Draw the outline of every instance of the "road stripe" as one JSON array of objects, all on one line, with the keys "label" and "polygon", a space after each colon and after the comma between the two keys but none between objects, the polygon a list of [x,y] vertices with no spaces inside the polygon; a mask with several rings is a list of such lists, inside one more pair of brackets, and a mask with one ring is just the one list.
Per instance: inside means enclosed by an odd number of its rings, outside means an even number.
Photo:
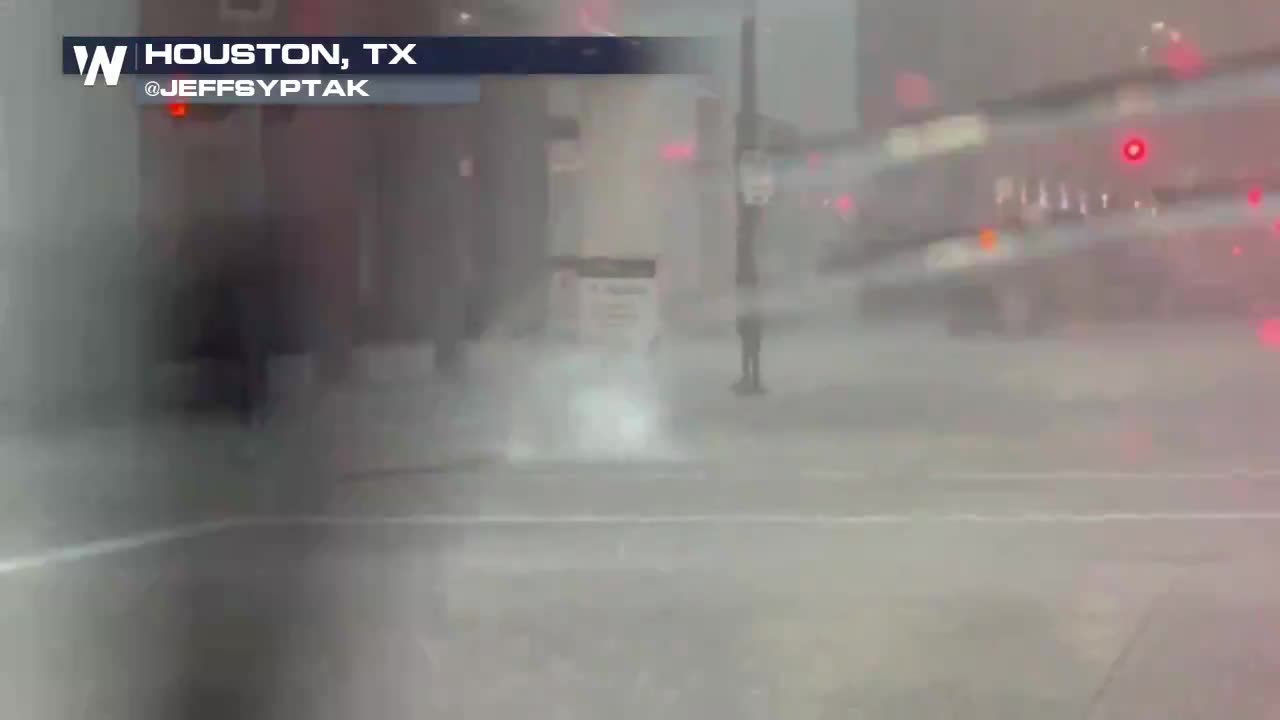
[{"label": "road stripe", "polygon": [[82,544],[66,546],[28,555],[0,559],[0,576],[45,568],[57,565],[111,555],[216,533],[239,524],[237,520],[224,520],[182,526]]},{"label": "road stripe", "polygon": [[1272,512],[1219,512],[1075,513],[1020,513],[998,514],[974,513],[834,515],[766,514],[683,514],[657,515],[607,514],[438,514],[363,516],[358,515],[296,516],[255,519],[255,523],[279,526],[302,525],[345,526],[685,526],[709,525],[732,526],[838,526],[936,524],[1077,524],[1158,522],[1280,522],[1280,511]]},{"label": "road stripe", "polygon": [[1158,512],[1136,513],[1020,513],[998,514],[974,513],[833,515],[740,514],[638,515],[619,514],[503,515],[436,514],[395,516],[324,515],[241,518],[189,525],[54,549],[0,560],[0,575],[10,575],[73,562],[112,555],[212,534],[237,527],[250,525],[282,527],[301,526],[362,527],[413,526],[510,526],[539,527],[572,526],[614,527],[699,526],[755,526],[842,527],[927,524],[1012,525],[1097,524],[1177,522],[1280,523],[1280,511],[1270,512]]},{"label": "road stripe", "polygon": [[[502,467],[492,464],[459,462],[439,465],[419,465],[355,469],[344,472],[344,479],[349,481],[443,475],[463,480],[478,476],[489,479],[588,481],[605,482],[705,481],[710,479],[734,481],[738,480],[749,481],[755,478],[730,468],[707,466],[678,469],[646,468],[643,464],[593,467],[571,467],[561,470],[516,466]],[[875,477],[863,471],[815,468],[795,470],[780,468],[767,470],[771,474],[791,474],[809,480],[861,480]]]},{"label": "road stripe", "polygon": [[1110,471],[1062,469],[1056,470],[1000,471],[965,471],[929,473],[929,477],[941,481],[956,480],[1182,480],[1257,479],[1280,479],[1280,469],[1258,469],[1241,468],[1233,469],[1194,471]]},{"label": "road stripe", "polygon": [[864,472],[856,470],[836,470],[816,468],[814,469],[805,469],[798,471],[799,476],[807,479],[828,480],[851,479],[869,479],[869,476]]},{"label": "road stripe", "polygon": [[[567,467],[561,470],[530,467],[457,463],[453,465],[364,468],[346,473],[349,480],[364,480],[376,478],[441,475],[463,479],[478,475],[495,479],[523,479],[607,482],[733,480],[751,481],[761,473],[778,473],[810,480],[872,480],[885,474],[858,469],[802,468],[774,468],[762,463],[746,474],[739,469],[711,464],[686,468],[647,468],[642,465],[627,465],[592,467]],[[1030,481],[1085,480],[1161,480],[1280,479],[1280,468],[1236,468],[1195,470],[1094,470],[1069,468],[1036,470],[970,470],[935,472],[922,471],[924,478],[941,481],[1023,480]]]}]

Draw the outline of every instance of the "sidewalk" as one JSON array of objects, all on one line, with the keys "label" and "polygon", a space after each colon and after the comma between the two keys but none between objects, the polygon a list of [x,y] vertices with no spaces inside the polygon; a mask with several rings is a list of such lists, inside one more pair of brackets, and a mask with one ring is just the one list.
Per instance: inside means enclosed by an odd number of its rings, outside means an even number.
[{"label": "sidewalk", "polygon": [[766,345],[763,367],[768,395],[742,399],[728,390],[736,378],[737,348],[734,337],[668,342],[654,358],[608,359],[570,348],[501,341],[472,343],[466,381],[449,385],[431,377],[429,350],[412,348],[370,354],[368,387],[349,398],[350,445],[345,471],[370,476],[399,469],[433,471],[506,463],[618,461],[723,463],[769,462],[785,466],[878,468],[1005,463],[1013,465],[1142,462],[1129,447],[1136,443],[1149,461],[1161,453],[1174,460],[1192,428],[1233,416],[1239,406],[1274,395],[1280,406],[1280,384],[1270,381],[1280,356],[1260,351],[1247,334],[1234,329],[1172,329],[1144,334],[1117,332],[1096,339],[1062,338],[1027,341],[957,341],[922,328],[842,334],[828,331],[773,336]]},{"label": "sidewalk", "polygon": [[[230,423],[171,417],[88,430],[0,433],[0,502],[8,514],[0,532],[0,548],[15,552],[236,515],[322,507],[335,481],[350,485],[398,476],[583,467],[679,468],[718,467],[796,473],[902,476],[937,471],[1161,470],[1171,468],[1280,467],[1271,434],[1280,421],[1280,355],[1261,351],[1239,332],[1190,331],[1143,338],[1124,336],[1097,341],[961,342],[919,328],[866,333],[774,334],[765,349],[766,396],[742,398],[729,391],[738,367],[734,337],[669,342],[653,358],[606,359],[569,348],[507,341],[484,341],[470,345],[465,379],[451,383],[434,376],[429,348],[414,347],[367,352],[367,381],[314,405],[290,404],[265,432],[250,435]],[[246,457],[246,440],[256,444],[256,457]]]},{"label": "sidewalk", "polygon": [[0,436],[0,507],[4,508],[5,522],[0,525],[0,553],[10,555],[246,514],[253,501],[255,473],[240,452],[244,438],[236,429],[211,423],[162,423],[153,421],[77,430],[10,432]]}]

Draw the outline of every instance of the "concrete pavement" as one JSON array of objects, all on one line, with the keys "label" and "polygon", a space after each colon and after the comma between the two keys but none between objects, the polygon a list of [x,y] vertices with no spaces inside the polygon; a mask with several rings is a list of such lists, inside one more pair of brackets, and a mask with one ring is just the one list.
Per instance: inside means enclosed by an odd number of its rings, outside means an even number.
[{"label": "concrete pavement", "polygon": [[92,541],[188,523],[215,520],[252,511],[257,473],[244,456],[244,433],[224,422],[123,422],[114,426],[50,431],[10,432],[0,436],[0,497],[5,519],[0,525],[0,553],[24,554],[45,548]]},{"label": "concrete pavement", "polygon": [[813,468],[920,472],[940,468],[981,470],[1231,468],[1280,466],[1269,432],[1280,417],[1280,354],[1261,347],[1248,326],[1111,329],[1094,337],[1071,335],[1025,342],[953,340],[932,329],[855,328],[773,335],[764,354],[767,396],[745,399],[730,394],[737,361],[734,339],[670,342],[650,362],[616,362],[566,350],[483,342],[472,350],[472,382],[445,394],[431,384],[396,382],[427,363],[418,350],[384,355],[371,374],[383,379],[381,396],[364,395],[365,407],[351,434],[351,469],[376,466],[426,467],[485,458],[517,462],[615,460],[676,461],[769,460]]},{"label": "concrete pavement", "polygon": [[[1280,468],[1272,437],[1280,417],[1280,384],[1273,381],[1280,355],[1261,348],[1246,326],[1108,332],[1100,337],[1061,337],[1022,343],[951,340],[928,328],[774,334],[765,356],[770,395],[746,400],[730,394],[736,349],[732,339],[670,342],[651,363],[630,365],[553,349],[484,342],[473,348],[469,381],[449,386],[431,377],[426,350],[371,353],[368,384],[312,405],[292,403],[246,458],[245,433],[227,423],[164,420],[53,432],[9,433],[0,439],[0,493],[12,514],[0,535],[0,547],[19,552],[192,521],[285,509],[324,510],[336,483],[338,499],[371,507],[400,492],[388,488],[421,486],[424,474],[445,488],[461,477],[480,505],[532,501],[537,473],[581,477],[541,491],[546,498],[589,498],[601,492],[590,480],[634,463],[645,477],[666,471],[734,478],[766,501],[787,506],[785,492],[772,487],[798,475],[829,476],[836,486],[850,479],[889,479],[904,491],[938,476],[1081,473],[1102,481],[1119,472],[1141,476],[1265,474]],[[651,487],[652,498],[620,494],[608,502],[677,507],[681,496],[665,497]],[[706,495],[721,481],[702,480],[694,493]],[[817,498],[839,494],[814,489]]]},{"label": "concrete pavement", "polygon": [[[447,387],[381,369],[379,386],[331,399],[322,437],[305,429],[257,467],[257,479],[288,470],[331,475],[333,457],[347,460],[307,501],[214,512],[234,518],[185,532],[77,546],[75,537],[42,538],[60,548],[26,544],[22,561],[0,564],[0,687],[23,718],[1270,718],[1280,706],[1271,678],[1280,670],[1269,628],[1279,623],[1280,463],[1271,463],[1275,355],[1260,351],[1244,332],[1086,341],[1070,338],[1021,345],[955,342],[920,332],[885,333],[860,345],[794,338],[793,353],[766,366],[774,391],[749,401],[729,395],[732,343],[679,346],[643,375],[574,360],[509,364],[512,353],[478,354],[471,386]],[[561,442],[559,454],[498,455],[470,464],[440,460],[511,448],[511,430],[570,418],[563,401],[576,380],[620,378],[621,392],[569,405],[588,426],[659,399],[657,429],[617,458],[592,453],[611,438],[627,438],[616,426],[541,436]],[[103,447],[124,445],[105,434],[74,451],[50,446],[24,468],[63,478],[77,468],[114,467]],[[160,457],[207,465],[211,477],[236,478],[216,435],[175,431]],[[551,380],[532,397],[528,372]],[[402,371],[415,371],[413,353],[400,357]]]},{"label": "concrete pavement", "polygon": [[1278,699],[1271,680],[1280,666],[1265,628],[1275,625],[1279,585],[1272,560],[1280,523],[1213,519],[1133,522],[943,523],[923,519],[897,524],[767,526],[747,521],[646,527],[542,525],[510,528],[474,526],[261,527],[4,578],[5,693],[25,717],[467,717],[702,717],[725,714],[748,717],[1180,718],[1269,717]]}]

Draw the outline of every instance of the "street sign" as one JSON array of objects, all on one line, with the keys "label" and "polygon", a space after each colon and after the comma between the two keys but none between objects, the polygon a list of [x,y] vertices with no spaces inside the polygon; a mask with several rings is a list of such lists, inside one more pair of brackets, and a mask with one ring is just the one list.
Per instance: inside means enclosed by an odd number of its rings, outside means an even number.
[{"label": "street sign", "polygon": [[909,160],[928,155],[944,154],[986,144],[989,140],[990,130],[986,119],[979,116],[966,115],[947,117],[920,125],[892,129],[885,140],[885,151],[896,160]]},{"label": "street sign", "polygon": [[774,193],[776,182],[775,175],[767,157],[763,152],[756,150],[749,150],[742,153],[739,162],[739,174],[740,190],[747,204],[757,206],[766,204]]},{"label": "street sign", "polygon": [[621,259],[593,258],[582,260],[577,269],[576,282],[579,295],[579,339],[588,346],[645,351],[653,347],[660,333],[660,303],[656,260],[637,258]]}]

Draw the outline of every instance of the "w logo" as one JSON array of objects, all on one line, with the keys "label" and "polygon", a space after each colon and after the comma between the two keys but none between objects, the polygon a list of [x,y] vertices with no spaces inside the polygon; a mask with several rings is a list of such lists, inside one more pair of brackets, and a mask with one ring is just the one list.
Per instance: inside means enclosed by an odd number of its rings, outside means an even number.
[{"label": "w logo", "polygon": [[95,86],[97,77],[101,73],[108,86],[117,86],[127,57],[128,46],[94,46],[91,55],[88,47],[78,45],[73,48],[80,75],[84,78],[84,86]]}]

